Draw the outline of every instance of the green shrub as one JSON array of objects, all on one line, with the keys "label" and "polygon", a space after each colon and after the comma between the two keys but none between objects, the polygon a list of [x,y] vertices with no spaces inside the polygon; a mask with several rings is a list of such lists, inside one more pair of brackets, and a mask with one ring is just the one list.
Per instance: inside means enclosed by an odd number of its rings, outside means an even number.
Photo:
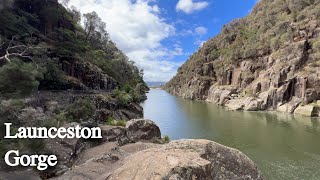
[{"label": "green shrub", "polygon": [[320,52],[320,40],[319,40],[313,43],[313,49],[318,52]]},{"label": "green shrub", "polygon": [[10,63],[8,63],[0,68],[0,93],[2,93],[10,97],[24,97],[30,95],[32,91],[38,88],[39,83],[37,79],[39,79],[40,75],[36,68],[34,64],[30,63],[25,63],[18,60],[15,60]]},{"label": "green shrub", "polygon": [[21,149],[25,151],[25,150],[29,150],[27,151],[38,154],[43,153],[45,150],[46,145],[44,139],[19,139],[18,141]]},{"label": "green shrub", "polygon": [[59,112],[61,113],[56,114],[51,118],[50,119],[45,121],[43,124],[43,126],[48,128],[53,127],[60,127],[66,122],[68,122],[68,120],[65,113],[63,112]]},{"label": "green shrub", "polygon": [[126,121],[124,120],[116,120],[111,117],[110,116],[107,120],[106,124],[112,126],[124,126],[122,127],[126,126]]},{"label": "green shrub", "polygon": [[132,101],[133,103],[133,99],[132,96],[128,93],[122,90],[117,89],[115,90],[114,91],[114,92],[116,99],[120,106],[128,106]]},{"label": "green shrub", "polygon": [[277,37],[273,38],[272,37],[270,44],[271,49],[274,51],[278,50],[280,47],[280,39]]},{"label": "green shrub", "polygon": [[81,120],[87,120],[92,118],[96,109],[94,103],[88,99],[82,99],[80,100],[79,100],[67,108],[67,111],[66,116],[69,122],[81,122]]},{"label": "green shrub", "polygon": [[46,64],[44,64],[44,67],[45,71],[43,75],[43,78],[40,83],[40,89],[51,89],[60,90],[64,88],[65,81],[65,77],[64,73],[61,69],[60,65],[58,65],[55,61],[51,60],[48,60]]},{"label": "green shrub", "polygon": [[0,156],[3,158],[7,151],[7,141],[6,143],[4,139],[0,139]]},{"label": "green shrub", "polygon": [[169,143],[170,141],[170,137],[167,135],[165,135],[163,139],[165,143]]}]

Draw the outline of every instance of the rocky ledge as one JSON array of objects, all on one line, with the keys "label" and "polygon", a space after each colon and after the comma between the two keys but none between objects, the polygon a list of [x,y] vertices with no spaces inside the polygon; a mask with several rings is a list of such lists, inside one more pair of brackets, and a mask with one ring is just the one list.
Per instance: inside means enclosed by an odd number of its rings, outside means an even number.
[{"label": "rocky ledge", "polygon": [[[71,140],[67,142],[53,142],[54,146],[50,147],[61,151],[59,158],[61,160],[59,166],[61,171],[56,171],[55,176],[51,178],[59,180],[73,179],[82,180],[96,179],[100,180],[145,179],[166,179],[170,180],[181,179],[233,179],[260,180],[265,179],[255,164],[246,155],[235,149],[221,145],[212,141],[206,140],[179,140],[166,143],[161,137],[161,133],[158,126],[152,120],[139,119],[128,121],[126,127],[105,126],[101,126],[103,136],[103,140],[90,148],[84,148],[84,144],[89,144],[79,140]],[[9,179],[41,179],[32,171],[22,171],[12,173],[4,172],[0,172],[0,175],[4,180]],[[50,178],[46,177],[42,176],[42,178]],[[73,153],[73,156],[68,155]]]}]

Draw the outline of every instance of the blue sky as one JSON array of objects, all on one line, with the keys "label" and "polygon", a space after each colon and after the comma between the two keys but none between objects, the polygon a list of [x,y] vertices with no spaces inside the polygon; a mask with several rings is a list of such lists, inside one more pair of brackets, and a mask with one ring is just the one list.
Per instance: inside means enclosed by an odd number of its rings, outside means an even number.
[{"label": "blue sky", "polygon": [[96,11],[98,14],[107,25],[107,29],[111,38],[117,45],[129,58],[135,62],[138,67],[144,69],[145,75],[144,77],[146,81],[167,81],[176,74],[177,68],[185,62],[191,54],[197,50],[202,43],[218,34],[223,26],[225,24],[236,18],[240,18],[248,15],[253,6],[259,1],[255,0],[156,0],[70,0],[69,7],[73,6],[78,9],[83,13]]}]

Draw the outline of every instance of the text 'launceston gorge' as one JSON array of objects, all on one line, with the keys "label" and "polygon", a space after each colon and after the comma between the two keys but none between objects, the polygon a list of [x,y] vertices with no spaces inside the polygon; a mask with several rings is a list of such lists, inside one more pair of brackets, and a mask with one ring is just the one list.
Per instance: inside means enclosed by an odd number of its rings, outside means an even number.
[{"label": "text 'launceston gorge'", "polygon": [[[81,127],[78,125],[74,127],[70,127],[66,128],[62,127],[58,128],[54,127],[49,128],[43,127],[20,127],[15,134],[12,134],[10,126],[11,127],[12,123],[4,123],[6,128],[6,132],[5,139],[37,139],[58,138],[62,139],[66,138],[70,139],[75,138],[94,139],[98,139],[102,138],[101,133],[101,129],[98,127],[89,128],[87,127]],[[50,166],[54,166],[58,164],[58,160],[56,155],[23,155],[19,156],[19,150],[9,150],[5,155],[5,160],[6,164],[13,167],[21,165],[25,167],[29,166],[30,167],[37,167],[37,169],[41,171],[46,170]]]}]

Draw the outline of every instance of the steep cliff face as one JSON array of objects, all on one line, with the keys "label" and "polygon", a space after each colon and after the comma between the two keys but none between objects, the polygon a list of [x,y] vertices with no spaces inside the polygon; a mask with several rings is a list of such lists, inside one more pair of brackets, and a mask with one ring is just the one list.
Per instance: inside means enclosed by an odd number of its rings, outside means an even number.
[{"label": "steep cliff face", "polygon": [[310,110],[314,116],[319,116],[319,109],[316,101],[320,99],[320,0],[303,1],[299,0],[263,0],[258,3],[249,16],[242,19],[236,19],[223,28],[221,34],[209,40],[179,69],[177,74],[171,81],[166,84],[165,89],[170,93],[190,99],[206,100],[226,106],[234,110],[268,110],[266,109],[285,111],[291,113],[299,106],[312,103]]}]

